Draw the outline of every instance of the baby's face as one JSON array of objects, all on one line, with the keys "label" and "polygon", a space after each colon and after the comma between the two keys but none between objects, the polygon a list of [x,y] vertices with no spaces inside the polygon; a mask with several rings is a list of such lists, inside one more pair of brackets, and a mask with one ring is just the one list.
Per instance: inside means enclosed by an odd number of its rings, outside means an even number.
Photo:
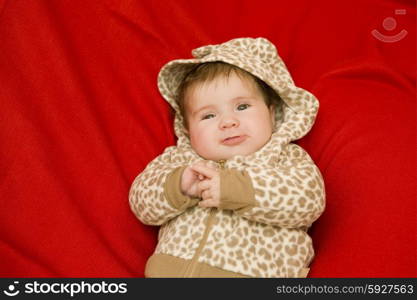
[{"label": "baby's face", "polygon": [[193,149],[203,158],[216,161],[230,158],[237,155],[247,155],[255,152],[268,142],[273,131],[275,113],[273,106],[268,108],[261,93],[249,79],[242,79],[232,72],[229,78],[222,77],[216,78],[212,81],[204,84],[199,84],[189,90],[185,95],[186,111],[188,119],[188,131]]}]

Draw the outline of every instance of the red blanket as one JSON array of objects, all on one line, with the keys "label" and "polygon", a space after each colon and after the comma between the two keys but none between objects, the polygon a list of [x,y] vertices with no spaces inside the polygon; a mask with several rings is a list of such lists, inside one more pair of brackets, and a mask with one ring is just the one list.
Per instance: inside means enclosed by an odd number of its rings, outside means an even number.
[{"label": "red blanket", "polygon": [[141,224],[130,211],[128,203],[129,187],[136,175],[167,146],[175,143],[169,109],[156,88],[156,77],[161,66],[171,59],[190,57],[191,49],[203,45],[223,42],[236,37],[266,37],[275,44],[298,85],[313,92],[318,98],[321,106],[316,124],[310,134],[299,142],[311,155],[323,173],[327,192],[327,210],[311,229],[316,252],[309,277],[416,277],[416,226],[415,61],[415,4],[411,1],[370,0],[360,1],[243,1],[239,0],[183,1],[76,1],[2,0],[0,7],[0,276],[47,277],[118,277],[143,276],[144,264],[155,247],[158,229]]}]

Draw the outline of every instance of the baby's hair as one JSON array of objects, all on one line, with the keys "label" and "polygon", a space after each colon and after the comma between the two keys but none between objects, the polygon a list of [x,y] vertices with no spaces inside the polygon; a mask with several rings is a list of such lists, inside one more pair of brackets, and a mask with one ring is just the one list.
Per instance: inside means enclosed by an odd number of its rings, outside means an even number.
[{"label": "baby's hair", "polygon": [[177,94],[177,101],[181,115],[183,116],[184,121],[184,125],[187,129],[188,127],[187,117],[185,111],[185,97],[187,90],[196,84],[203,84],[211,81],[218,77],[223,76],[226,78],[233,72],[242,79],[246,79],[255,84],[255,85],[261,93],[267,107],[274,105],[281,106],[281,98],[273,89],[262,80],[248,72],[236,66],[219,61],[214,62],[210,62],[198,64],[187,73],[179,86]]}]

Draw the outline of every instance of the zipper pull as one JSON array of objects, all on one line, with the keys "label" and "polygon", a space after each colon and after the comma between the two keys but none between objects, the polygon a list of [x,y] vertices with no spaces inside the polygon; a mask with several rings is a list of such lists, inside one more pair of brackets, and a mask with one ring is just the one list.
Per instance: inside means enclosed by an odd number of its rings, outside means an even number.
[{"label": "zipper pull", "polygon": [[219,160],[218,163],[220,167],[220,169],[224,170],[225,168],[225,166],[226,160],[222,159],[223,160]]}]

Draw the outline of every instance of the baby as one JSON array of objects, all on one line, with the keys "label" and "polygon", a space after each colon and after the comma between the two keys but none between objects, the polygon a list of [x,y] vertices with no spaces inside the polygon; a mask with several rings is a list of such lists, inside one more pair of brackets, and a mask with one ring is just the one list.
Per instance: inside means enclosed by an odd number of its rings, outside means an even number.
[{"label": "baby", "polygon": [[295,86],[284,64],[271,43],[265,39],[240,38],[218,45],[211,45],[195,49],[193,53],[194,59],[174,60],[163,67],[159,75],[159,88],[162,94],[175,110],[175,131],[178,138],[177,145],[169,147],[160,156],[153,160],[133,182],[129,197],[132,210],[144,224],[161,225],[157,247],[154,254],[148,260],[145,271],[145,277],[306,277],[314,252],[307,230],[325,209],[325,197],[323,181],[318,169],[304,150],[292,142],[304,136],[312,128],[318,108],[318,102],[312,94]]}]

